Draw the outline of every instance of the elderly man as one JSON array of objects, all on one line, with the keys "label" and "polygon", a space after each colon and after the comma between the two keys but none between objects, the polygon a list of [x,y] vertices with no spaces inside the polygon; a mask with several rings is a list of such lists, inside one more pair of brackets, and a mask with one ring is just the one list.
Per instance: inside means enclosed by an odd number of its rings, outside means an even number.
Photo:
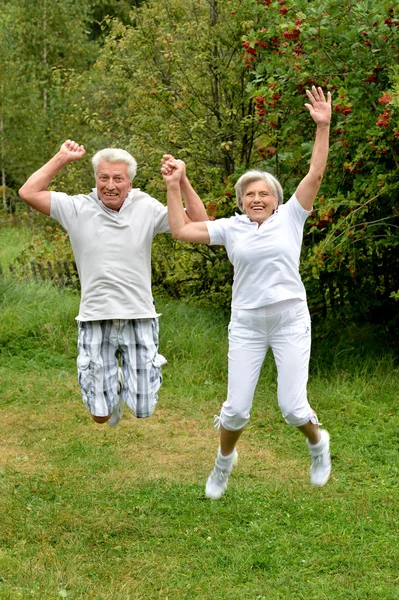
[{"label": "elderly man", "polygon": [[[78,377],[83,400],[94,421],[114,426],[120,421],[124,401],[137,418],[149,417],[154,412],[162,379],[161,368],[166,361],[158,352],[158,322],[151,291],[151,244],[156,234],[169,231],[167,208],[139,189],[131,188],[137,166],[134,158],[126,150],[111,148],[100,150],[92,159],[97,187],[89,194],[70,196],[65,193],[47,191],[48,186],[57,173],[70,162],[80,160],[85,154],[85,148],[74,141],[67,140],[53,158],[32,175],[19,190],[20,197],[36,210],[57,220],[68,232],[78,269],[81,285],[81,297],[78,320]],[[206,212],[201,201],[185,177],[183,188],[187,211],[184,218],[198,221],[207,220]]]}]

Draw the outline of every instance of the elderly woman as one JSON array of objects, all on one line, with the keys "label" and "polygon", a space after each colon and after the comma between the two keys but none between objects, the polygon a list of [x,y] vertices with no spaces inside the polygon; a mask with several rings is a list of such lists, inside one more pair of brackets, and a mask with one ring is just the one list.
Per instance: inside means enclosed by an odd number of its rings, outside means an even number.
[{"label": "elderly woman", "polygon": [[306,92],[309,102],[305,104],[317,126],[314,146],[309,169],[290,199],[283,205],[283,191],[278,181],[268,172],[251,170],[240,177],[235,186],[238,206],[244,214],[205,222],[185,222],[179,182],[185,175],[184,164],[167,154],[163,158],[162,173],[167,185],[169,219],[172,235],[177,239],[193,242],[224,245],[234,269],[231,320],[229,325],[228,394],[218,419],[220,430],[220,443],[214,467],[207,480],[205,493],[208,498],[217,499],[225,493],[229,476],[237,459],[236,443],[249,420],[253,398],[262,365],[268,349],[272,349],[278,372],[278,403],[285,421],[305,434],[312,461],[310,472],[311,484],[322,487],[329,478],[331,467],[328,431],[319,428],[318,419],[307,400],[307,384],[311,342],[310,321],[305,289],[299,274],[299,265],[304,223],[311,211],[322,180],[328,155],[331,112],[331,95],[324,96],[323,89],[314,87]]}]

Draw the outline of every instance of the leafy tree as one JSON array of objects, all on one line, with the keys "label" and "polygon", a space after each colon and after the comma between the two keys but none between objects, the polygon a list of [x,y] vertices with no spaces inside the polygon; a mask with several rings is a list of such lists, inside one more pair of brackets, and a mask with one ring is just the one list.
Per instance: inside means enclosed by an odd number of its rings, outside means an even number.
[{"label": "leafy tree", "polygon": [[227,20],[229,2],[218,5],[216,1],[208,2],[185,2],[174,0],[147,4],[134,11],[131,26],[114,20],[111,34],[92,74],[88,90],[87,120],[108,141],[126,141],[141,155],[143,168],[149,165],[146,175],[151,180],[154,162],[158,167],[160,154],[168,149],[204,168],[203,183],[209,188],[209,181],[219,180],[221,175],[228,175],[234,171],[235,163],[249,162],[257,125],[251,118],[254,108],[245,91],[248,77],[241,61],[241,43],[240,24]]},{"label": "leafy tree", "polygon": [[[320,0],[310,3],[305,0],[245,0],[232,2],[167,0],[147,3],[133,13],[132,24],[113,22],[111,32],[86,89],[88,97],[86,119],[97,143],[125,145],[140,159],[140,180],[157,195],[162,190],[158,173],[159,156],[167,150],[186,160],[193,179],[212,213],[219,216],[231,215],[234,209],[232,182],[247,168],[260,166],[277,174],[290,195],[306,170],[312,147],[312,132],[305,104],[305,88],[315,83],[333,91],[335,117],[332,130],[331,159],[321,194],[305,238],[303,273],[313,311],[325,314],[330,309],[350,316],[375,312],[399,286],[394,264],[397,259],[397,211],[394,201],[397,189],[398,139],[398,18],[387,0],[372,6],[366,1],[348,1],[344,6]],[[167,258],[173,248],[163,247],[155,271],[156,280],[179,293],[203,294],[227,305],[231,272],[220,273],[226,257],[219,249],[184,250],[177,266]]]},{"label": "leafy tree", "polygon": [[38,115],[40,120],[40,94],[35,76],[24,63],[24,57],[18,41],[23,32],[19,19],[20,13],[17,5],[7,1],[0,8],[0,148],[1,182],[3,193],[3,204],[6,208],[6,189],[15,187],[16,182],[22,173],[25,156],[31,154],[38,138],[38,119],[32,119],[32,115]]},{"label": "leafy tree", "polygon": [[245,59],[252,77],[249,89],[256,103],[258,118],[265,123],[265,133],[262,144],[266,168],[274,167],[288,186],[292,188],[301,176],[311,149],[306,114],[302,109],[304,88],[316,84],[333,91],[335,120],[333,124],[330,161],[319,201],[315,208],[306,240],[306,257],[304,276],[313,310],[326,314],[327,309],[352,317],[367,314],[373,318],[387,311],[397,312],[389,296],[399,287],[398,262],[398,212],[396,201],[398,188],[399,140],[398,113],[399,95],[399,13],[387,0],[374,5],[366,1],[338,3],[281,0],[277,2],[266,0],[262,3],[268,25],[262,28],[251,28],[244,37]]},{"label": "leafy tree", "polygon": [[[140,2],[93,0],[88,3],[64,3],[60,16],[54,14],[55,0],[46,0],[46,15],[60,25],[50,30],[43,61],[43,7],[24,5],[26,23],[16,0],[7,0],[4,10],[11,17],[0,25],[3,31],[19,31],[37,25],[26,45],[16,44],[14,65],[19,61],[26,66],[15,89],[24,91],[23,77],[30,72],[32,91],[27,102],[27,113],[41,115],[38,123],[27,122],[25,127],[36,127],[30,137],[32,162],[43,162],[37,135],[44,130],[49,154],[63,140],[65,132],[82,140],[90,154],[105,146],[121,146],[132,152],[139,161],[138,184],[161,200],[165,191],[159,172],[160,156],[169,151],[187,162],[189,175],[213,216],[230,216],[235,210],[233,183],[249,167],[261,167],[279,176],[288,197],[306,171],[312,148],[313,132],[305,107],[305,88],[315,84],[332,90],[334,106],[330,160],[318,201],[306,229],[302,270],[312,310],[320,317],[332,313],[354,318],[384,316],[385,323],[393,318],[395,292],[399,291],[398,250],[397,168],[398,164],[399,19],[396,8],[386,0],[372,4],[367,0],[332,3],[325,0],[189,0],[167,0]],[[178,296],[192,294],[228,306],[232,271],[223,249],[179,244],[165,236],[158,236],[154,249],[154,284]],[[59,183],[72,192],[92,184],[92,173],[84,160],[59,175]],[[2,110],[3,117],[24,116],[10,95],[8,110]],[[1,51],[3,82],[14,69],[4,62],[6,44]],[[76,8],[76,30],[62,30]],[[67,51],[76,35],[83,52]],[[12,139],[11,121],[5,121],[8,139]],[[45,112],[43,101],[45,88],[48,92]]]},{"label": "leafy tree", "polygon": [[2,173],[2,185],[17,189],[28,175],[47,159],[66,137],[79,137],[80,129],[79,121],[80,105],[76,90],[69,85],[72,77],[83,76],[95,61],[100,45],[103,41],[100,24],[110,11],[112,15],[127,18],[131,3],[112,0],[64,0],[60,2],[53,0],[32,1],[28,0],[4,0],[0,7],[0,89],[1,93],[0,116],[0,157]]},{"label": "leafy tree", "polygon": [[[242,171],[260,160],[256,145],[262,126],[255,117],[255,103],[246,91],[250,75],[242,60],[242,21],[236,17],[235,2],[164,0],[160,2],[149,2],[134,10],[130,25],[114,19],[110,34],[88,81],[80,87],[86,103],[85,118],[92,132],[88,144],[93,150],[100,146],[119,145],[129,149],[139,160],[139,183],[156,196],[164,193],[159,167],[162,154],[169,152],[187,161],[189,174],[212,214],[220,216],[231,214],[234,209],[231,179],[238,169]],[[170,248],[170,240],[158,239],[155,245],[154,277],[156,282],[168,282],[168,289],[174,289],[177,294],[215,295],[219,303],[227,304],[231,269],[227,268],[228,280],[223,272],[226,261],[224,250],[185,246],[185,250],[174,255],[181,265],[171,268],[168,256],[174,247],[183,248],[179,244]],[[246,20],[258,26],[263,9],[247,2]]]}]

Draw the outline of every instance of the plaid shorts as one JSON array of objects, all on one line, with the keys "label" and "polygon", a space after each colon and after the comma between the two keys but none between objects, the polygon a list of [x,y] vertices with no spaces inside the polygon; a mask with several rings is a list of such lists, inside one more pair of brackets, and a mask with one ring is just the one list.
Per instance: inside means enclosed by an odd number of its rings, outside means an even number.
[{"label": "plaid shorts", "polygon": [[79,383],[84,403],[92,415],[102,417],[111,414],[118,401],[118,366],[121,366],[123,375],[122,398],[137,418],[146,418],[153,414],[158,398],[158,391],[162,382],[161,366],[166,363],[166,359],[158,353],[158,319],[152,319],[110,320],[78,322],[78,355],[77,362]]}]

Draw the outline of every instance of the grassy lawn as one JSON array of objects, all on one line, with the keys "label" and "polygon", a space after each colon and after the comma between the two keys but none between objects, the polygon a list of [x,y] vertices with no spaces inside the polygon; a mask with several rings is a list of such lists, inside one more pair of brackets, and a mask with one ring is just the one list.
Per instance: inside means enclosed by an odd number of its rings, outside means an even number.
[{"label": "grassy lawn", "polygon": [[13,226],[8,223],[5,226],[0,224],[0,265],[5,273],[9,271],[9,264],[13,263],[18,254],[27,246],[30,240],[29,232],[24,228],[22,228],[17,225]]},{"label": "grassy lawn", "polygon": [[[219,438],[212,425],[226,394],[227,316],[223,312],[160,299],[161,351],[168,359],[157,411],[149,420],[136,420],[126,409],[120,425],[114,429],[94,424],[82,404],[75,374],[77,295],[73,292],[25,282],[13,283],[6,278],[0,281],[0,415],[2,426],[0,461],[0,599],[140,600],[145,599],[279,600],[398,599],[398,482],[399,419],[397,413],[398,368],[391,352],[380,352],[365,329],[334,341],[331,337],[314,343],[309,390],[310,400],[332,437],[333,477],[322,490],[309,486],[309,457],[303,436],[283,423],[276,404],[275,368],[271,356],[265,362],[250,423],[239,443],[239,463],[231,477],[226,495],[218,502],[204,499],[204,483],[213,464]],[[30,229],[6,226],[0,230],[0,264],[12,262],[30,239]]]},{"label": "grassy lawn", "polygon": [[270,357],[265,363],[250,424],[239,443],[239,463],[230,479],[228,490],[219,502],[204,498],[204,484],[215,457],[219,437],[211,425],[226,392],[226,314],[160,299],[156,304],[161,313],[161,350],[168,359],[156,414],[148,420],[137,420],[126,411],[118,428],[94,425],[82,404],[76,380],[75,363],[77,295],[33,284],[1,282],[0,353],[0,415],[2,426],[0,461],[0,599],[140,600],[145,599],[279,600],[398,599],[399,529],[397,370],[389,354],[365,358],[351,349],[352,361],[335,361],[334,367],[320,369],[316,350],[309,387],[311,401],[332,438],[333,476],[324,489],[309,486],[309,458],[303,436],[283,423],[277,407],[274,364]]}]

